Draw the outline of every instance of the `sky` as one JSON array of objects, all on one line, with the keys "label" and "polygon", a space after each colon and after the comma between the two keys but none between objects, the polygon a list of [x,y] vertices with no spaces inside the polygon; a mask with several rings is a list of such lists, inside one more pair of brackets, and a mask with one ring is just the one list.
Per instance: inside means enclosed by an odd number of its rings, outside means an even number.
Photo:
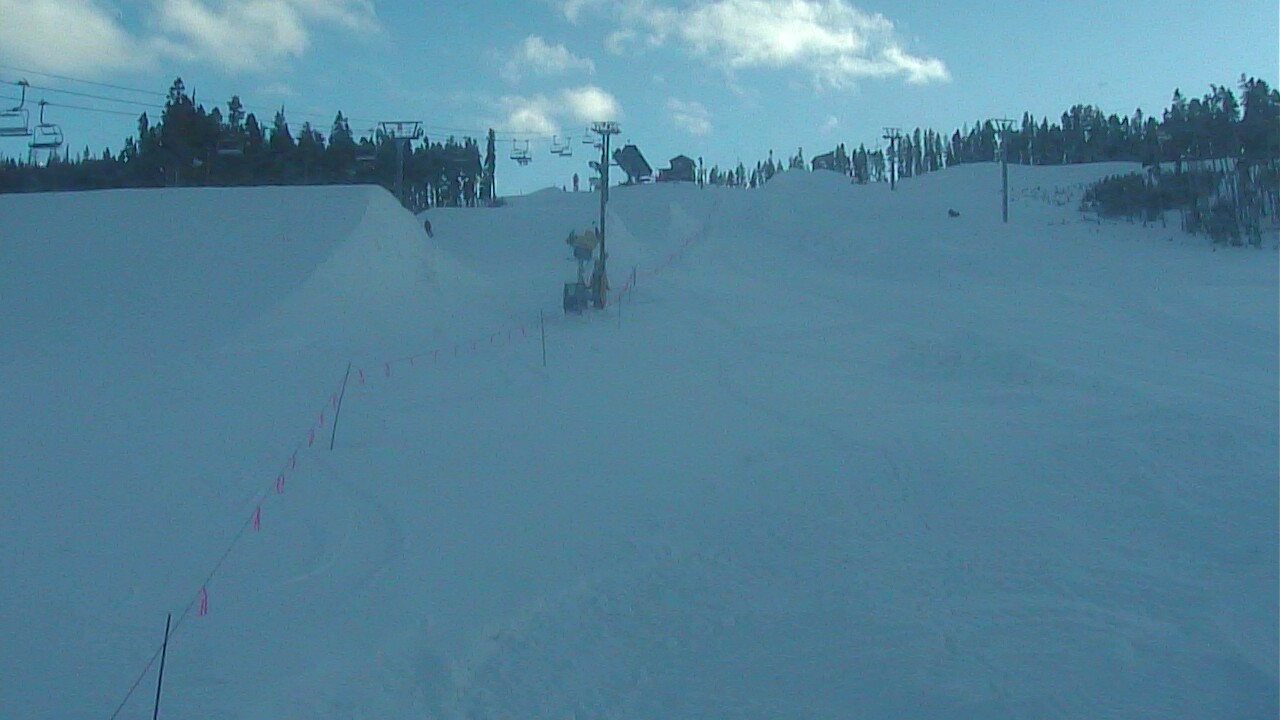
[{"label": "sky", "polygon": [[[875,146],[886,127],[930,127],[947,132],[989,117],[1057,116],[1076,103],[1094,104],[1107,113],[1161,112],[1175,87],[1198,97],[1213,83],[1235,85],[1242,72],[1275,84],[1280,63],[1280,13],[1274,0],[1148,1],[924,0],[474,0],[466,4],[416,0],[0,0],[0,82],[29,81],[29,101],[48,100],[46,120],[60,124],[72,149],[119,150],[143,110],[155,115],[175,76],[207,107],[238,94],[249,109],[269,118],[281,105],[294,128],[309,120],[326,134],[336,112],[343,110],[358,133],[386,120],[421,120],[429,138],[482,136],[489,127],[499,131],[498,192],[506,195],[569,184],[575,172],[585,180],[592,148],[581,141],[591,120],[617,120],[622,131],[615,141],[634,142],[657,170],[679,153],[725,167],[803,152],[805,159],[843,144]],[[24,140],[0,137],[0,154],[25,155]],[[534,161],[522,168],[508,157],[527,142]],[[572,142],[572,158],[550,154],[552,142]],[[0,86],[0,97],[17,98],[17,86]]]}]

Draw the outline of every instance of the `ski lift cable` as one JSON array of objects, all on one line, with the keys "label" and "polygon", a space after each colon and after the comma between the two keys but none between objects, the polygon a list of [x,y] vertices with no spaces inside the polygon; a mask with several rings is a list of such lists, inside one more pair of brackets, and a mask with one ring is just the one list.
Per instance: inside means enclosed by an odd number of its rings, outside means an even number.
[{"label": "ski lift cable", "polygon": [[[149,102],[116,98],[106,96],[61,89],[32,84],[28,84],[29,90],[39,90],[97,100],[142,106],[143,107],[161,109],[164,106]],[[18,82],[8,81],[0,81],[7,84],[11,84],[17,87]]]},{"label": "ski lift cable", "polygon": [[37,75],[54,78],[67,81],[99,86],[124,91],[156,96],[166,98],[168,94],[150,90],[146,90],[119,85],[94,81],[68,76],[22,68],[8,65],[0,64],[0,69],[24,74]]},{"label": "ski lift cable", "polygon": [[[100,86],[123,91],[141,93],[167,99],[168,95],[163,93],[86,80],[69,76],[41,72],[0,64],[0,68],[15,72],[46,76],[68,81]],[[155,109],[164,109],[162,104],[144,102],[136,100],[99,95],[32,84],[30,88],[116,103],[132,104]],[[255,112],[274,112],[274,108],[264,106],[243,104],[244,109]],[[293,111],[294,116],[312,117],[321,119],[328,118],[328,114]],[[347,117],[346,119],[374,123],[378,121],[368,119]],[[9,81],[0,81],[10,84],[16,84]]]},{"label": "ski lift cable", "polygon": [[[504,139],[515,139],[539,141],[553,140],[555,135],[511,129],[488,128],[483,129],[431,124],[424,123],[423,128],[435,132],[450,132],[482,137],[491,129]],[[122,91],[142,94],[167,99],[168,95],[164,93],[52,73],[43,72],[4,64],[0,64],[0,68],[14,72],[35,75]],[[57,93],[89,99],[133,105],[154,109],[163,109],[164,105],[125,98],[113,97],[103,94],[96,94],[32,84],[31,89]],[[133,117],[133,113],[126,113],[104,109],[49,102],[50,106],[79,110],[125,115]],[[275,108],[254,104],[241,103],[246,111],[258,113],[274,112]],[[326,119],[331,116],[327,113],[292,111],[291,115],[298,117]],[[343,115],[347,121],[376,125],[379,121],[368,118]],[[11,81],[0,81],[6,84],[17,84]]]},{"label": "ski lift cable", "polygon": [[47,106],[62,109],[66,109],[116,115],[125,117],[134,118],[138,117],[137,113],[103,108],[88,107],[79,105],[50,102],[46,102]]},{"label": "ski lift cable", "polygon": [[[139,106],[150,109],[163,110],[165,105],[154,103],[80,92],[38,85],[28,84],[29,88],[49,92],[58,93],[91,99]],[[136,117],[135,113],[110,110],[103,108],[95,108],[50,102],[50,106],[115,114],[132,117]],[[294,112],[295,115],[308,116],[322,118],[328,116],[316,113]],[[249,106],[242,106],[249,110],[259,110],[269,112],[265,107]],[[0,83],[11,84],[17,86],[17,82],[7,81],[0,81]]]}]

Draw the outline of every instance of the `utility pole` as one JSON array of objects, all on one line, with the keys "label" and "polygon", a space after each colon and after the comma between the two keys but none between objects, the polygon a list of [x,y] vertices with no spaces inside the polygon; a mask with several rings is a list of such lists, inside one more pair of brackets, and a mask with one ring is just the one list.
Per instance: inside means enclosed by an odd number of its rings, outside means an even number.
[{"label": "utility pole", "polygon": [[1015,121],[1007,118],[997,118],[990,121],[996,124],[999,130],[999,137],[1001,161],[1002,191],[1002,221],[1008,224],[1008,140],[1011,129]]},{"label": "utility pole", "polygon": [[396,175],[394,189],[395,196],[402,206],[406,205],[403,183],[405,150],[410,141],[422,137],[422,123],[418,121],[382,121],[379,125],[385,137],[396,142],[397,154]]},{"label": "utility pole", "polygon": [[606,208],[609,191],[609,174],[610,158],[609,154],[610,136],[621,133],[618,122],[593,122],[590,131],[601,136],[601,157],[598,168],[601,176],[601,192],[599,230],[599,240],[600,254],[593,279],[596,307],[604,308],[607,294],[606,249]]},{"label": "utility pole", "polygon": [[891,191],[896,189],[896,173],[897,151],[897,144],[901,137],[901,129],[894,127],[885,127],[885,132],[884,139],[888,140],[890,145],[889,150],[890,154],[889,169],[891,187]]}]

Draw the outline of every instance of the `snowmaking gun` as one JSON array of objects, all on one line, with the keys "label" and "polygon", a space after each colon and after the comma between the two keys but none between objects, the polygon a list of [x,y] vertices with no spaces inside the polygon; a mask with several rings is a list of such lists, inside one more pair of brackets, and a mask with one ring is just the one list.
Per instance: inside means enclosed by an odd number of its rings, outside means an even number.
[{"label": "snowmaking gun", "polygon": [[[595,251],[599,243],[599,236],[594,225],[580,233],[572,231],[566,240],[573,250],[573,259],[577,264],[576,280],[564,283],[563,296],[563,305],[565,313],[579,313],[591,306],[599,308],[604,307],[608,289],[602,270],[603,262],[603,253],[597,259]],[[590,281],[586,280],[586,266],[595,259]]]}]

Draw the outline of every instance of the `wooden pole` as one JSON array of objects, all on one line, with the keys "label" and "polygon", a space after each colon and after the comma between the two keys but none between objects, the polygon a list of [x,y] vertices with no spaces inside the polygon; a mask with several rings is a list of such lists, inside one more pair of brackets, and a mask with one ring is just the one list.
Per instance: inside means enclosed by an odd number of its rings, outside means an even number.
[{"label": "wooden pole", "polygon": [[157,720],[161,696],[163,681],[163,677],[167,653],[167,645],[169,639],[172,615],[170,613],[167,617],[159,669],[156,695],[153,713],[153,720]]},{"label": "wooden pole", "polygon": [[336,431],[340,412],[343,402],[352,364],[349,362],[344,379],[335,410],[333,425],[331,431],[331,440],[329,450],[333,451],[336,438]]}]

